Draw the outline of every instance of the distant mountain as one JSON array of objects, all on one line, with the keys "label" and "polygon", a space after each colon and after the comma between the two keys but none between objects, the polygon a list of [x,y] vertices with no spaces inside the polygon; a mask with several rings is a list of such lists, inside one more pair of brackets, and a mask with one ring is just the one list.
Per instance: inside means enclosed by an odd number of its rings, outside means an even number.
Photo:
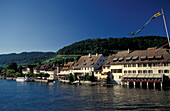
[{"label": "distant mountain", "polygon": [[0,57],[0,65],[5,66],[3,65],[7,65],[12,62],[17,62],[15,63],[24,65],[31,64],[38,64],[40,62],[50,58],[56,55],[56,53],[52,52],[21,52],[23,53],[15,54],[17,53],[5,54],[1,54]]},{"label": "distant mountain", "polygon": [[89,39],[74,43],[61,49],[56,53],[61,55],[66,54],[64,55],[77,54],[81,54],[96,53],[100,53],[106,55],[113,54],[120,50],[127,50],[129,48],[131,50],[141,50],[146,49],[150,47],[159,47],[167,43],[168,43],[167,39],[166,37],[154,36],[140,36],[142,37],[125,38],[127,37],[119,38],[114,38],[102,39],[98,38],[94,39]]}]

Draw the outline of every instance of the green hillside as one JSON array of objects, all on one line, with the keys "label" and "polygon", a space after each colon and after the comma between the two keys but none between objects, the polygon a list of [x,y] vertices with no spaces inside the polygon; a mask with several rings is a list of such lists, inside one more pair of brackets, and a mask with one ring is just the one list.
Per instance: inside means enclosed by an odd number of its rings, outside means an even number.
[{"label": "green hillside", "polygon": [[17,53],[5,54],[1,54],[0,57],[0,64],[1,66],[5,66],[12,62],[17,62],[15,63],[24,65],[31,64],[38,64],[38,63],[43,61],[56,55],[56,53],[52,52],[21,52],[23,53],[15,54]]},{"label": "green hillside", "polygon": [[114,54],[116,52],[120,50],[127,50],[129,48],[131,50],[143,50],[148,48],[149,47],[154,47],[158,46],[159,47],[167,43],[168,43],[167,39],[166,37],[152,36],[143,36],[141,37],[126,38],[126,37],[121,38],[117,38],[99,39],[101,38],[93,39],[89,39],[74,43],[61,49],[57,52],[57,54],[64,55],[76,54],[80,54],[84,55],[90,53],[94,53],[92,54],[99,53],[100,53],[106,56],[110,54]]},{"label": "green hillside", "polygon": [[159,47],[167,43],[168,42],[166,37],[152,36],[142,36],[144,37],[125,38],[127,37],[119,38],[114,38],[102,39],[98,38],[94,39],[89,39],[74,43],[61,49],[56,53],[58,54],[51,52],[25,52],[17,54],[16,53],[8,54],[4,54],[0,55],[0,66],[5,66],[9,64],[11,62],[15,62],[18,64],[26,65],[29,64],[36,64],[40,63],[45,64],[47,63],[52,65],[53,63],[60,64],[66,63],[72,61],[78,60],[81,55],[86,55],[90,53],[94,54],[97,53],[103,54],[104,56],[108,56],[109,54],[113,54],[119,51],[126,50],[129,48],[131,50],[139,50],[146,49],[149,47]]},{"label": "green hillside", "polygon": [[53,57],[46,60],[41,63],[44,64],[51,64],[51,66],[54,62],[56,65],[63,64],[69,62],[73,62],[77,60],[82,56],[80,55],[55,55],[57,56],[53,56]]}]

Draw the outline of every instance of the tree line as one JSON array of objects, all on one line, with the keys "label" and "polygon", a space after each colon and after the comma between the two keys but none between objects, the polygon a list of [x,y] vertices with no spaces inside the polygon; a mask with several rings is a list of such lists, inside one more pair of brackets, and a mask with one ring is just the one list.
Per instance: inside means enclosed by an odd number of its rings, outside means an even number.
[{"label": "tree line", "polygon": [[150,47],[160,47],[168,42],[166,37],[154,36],[140,36],[142,37],[125,38],[127,37],[119,38],[111,38],[111,37],[107,39],[108,38],[102,39],[98,38],[94,39],[89,39],[74,43],[61,49],[56,53],[59,54],[64,54],[68,55],[73,54],[82,54],[84,55],[90,53],[101,53],[106,56],[110,54],[113,54],[120,50],[127,50],[129,48],[131,50],[144,50]]},{"label": "tree line", "polygon": [[23,53],[15,54],[17,53],[7,54],[1,54],[0,57],[0,65],[7,65],[12,62],[14,62],[18,64],[26,65],[31,64],[38,64],[38,63],[43,61],[56,55],[56,53],[52,52],[21,52]]},{"label": "tree line", "polygon": [[24,74],[22,72],[23,67],[21,65],[17,66],[18,65],[14,62],[11,62],[11,63],[7,65],[7,67],[3,69],[4,68],[0,67],[0,73],[2,73],[6,74],[7,77],[26,77],[24,76],[30,77],[34,77],[34,78],[38,77],[42,78],[43,77],[49,77],[50,75],[46,73],[44,74],[45,73],[35,74],[32,73]]}]

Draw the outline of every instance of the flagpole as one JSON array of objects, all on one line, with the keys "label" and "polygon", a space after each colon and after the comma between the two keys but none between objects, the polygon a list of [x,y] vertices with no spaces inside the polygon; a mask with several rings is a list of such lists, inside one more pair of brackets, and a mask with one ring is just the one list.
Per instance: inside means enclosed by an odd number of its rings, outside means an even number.
[{"label": "flagpole", "polygon": [[170,46],[169,36],[168,32],[165,19],[163,9],[161,9],[163,17],[164,23],[165,28],[166,32],[169,45],[170,48]]}]

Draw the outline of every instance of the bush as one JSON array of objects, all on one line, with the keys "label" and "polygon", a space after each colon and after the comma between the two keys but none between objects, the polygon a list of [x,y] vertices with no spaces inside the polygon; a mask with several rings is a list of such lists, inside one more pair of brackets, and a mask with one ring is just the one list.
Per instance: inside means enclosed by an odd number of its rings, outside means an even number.
[{"label": "bush", "polygon": [[74,80],[73,75],[69,75],[69,77],[68,75],[69,81],[73,82]]},{"label": "bush", "polygon": [[15,75],[15,70],[11,69],[7,69],[6,76],[9,77],[14,77]]},{"label": "bush", "polygon": [[25,76],[21,73],[18,73],[14,76],[21,77]]},{"label": "bush", "polygon": [[47,73],[46,73],[41,76],[43,77],[47,77],[51,76]]}]

